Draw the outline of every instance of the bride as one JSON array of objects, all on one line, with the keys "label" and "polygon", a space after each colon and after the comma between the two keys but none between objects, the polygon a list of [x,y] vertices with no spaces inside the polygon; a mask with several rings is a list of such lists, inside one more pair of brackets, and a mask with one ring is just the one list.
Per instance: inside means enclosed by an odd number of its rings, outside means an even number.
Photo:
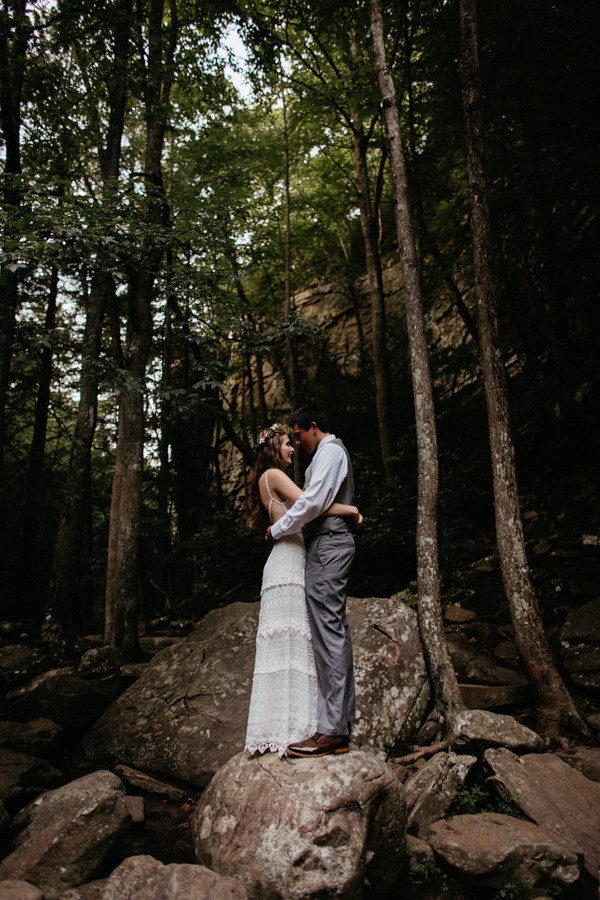
[{"label": "bride", "polygon": [[[263,571],[260,614],[256,639],[256,654],[245,747],[251,753],[277,752],[282,757],[289,743],[309,737],[315,732],[317,721],[317,678],[305,598],[304,576],[305,560],[304,542],[301,534],[292,534],[275,542]],[[251,475],[251,525],[262,531],[282,516],[303,493],[285,472],[291,464],[294,449],[284,425],[274,424],[260,432],[255,449],[257,456]],[[358,526],[363,523],[363,517],[355,506],[333,503],[322,515],[350,516]]]}]

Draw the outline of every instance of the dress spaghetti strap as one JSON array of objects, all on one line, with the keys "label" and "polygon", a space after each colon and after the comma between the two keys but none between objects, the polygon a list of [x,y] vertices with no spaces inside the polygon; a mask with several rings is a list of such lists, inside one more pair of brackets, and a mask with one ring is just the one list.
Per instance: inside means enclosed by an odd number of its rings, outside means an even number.
[{"label": "dress spaghetti strap", "polygon": [[272,504],[277,503],[282,506],[285,511],[285,504],[277,498],[273,498],[270,491],[269,487],[268,478],[268,469],[265,473],[265,479],[267,491],[269,498],[269,505],[268,510],[269,520],[273,523],[272,514]]}]

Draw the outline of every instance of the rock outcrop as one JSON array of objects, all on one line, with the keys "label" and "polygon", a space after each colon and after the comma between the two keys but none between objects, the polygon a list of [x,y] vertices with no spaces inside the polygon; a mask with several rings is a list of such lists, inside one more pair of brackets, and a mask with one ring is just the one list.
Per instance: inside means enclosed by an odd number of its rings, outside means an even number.
[{"label": "rock outcrop", "polygon": [[551,831],[567,841],[574,851],[583,853],[585,867],[593,878],[598,879],[600,864],[600,784],[590,780],[553,754],[530,754],[519,757],[505,749],[485,751],[484,759],[493,772],[493,781],[503,793],[515,800],[526,815],[535,823]]},{"label": "rock outcrop", "polygon": [[408,829],[413,836],[424,837],[430,824],[444,817],[455,799],[457,791],[477,761],[477,757],[441,752],[436,754],[410,776],[404,784],[405,788],[408,812]]},{"label": "rock outcrop", "polygon": [[0,880],[26,880],[45,890],[61,891],[86,881],[96,872],[118,837],[129,825],[130,818],[125,802],[123,785],[112,772],[98,771],[40,796],[21,811],[12,824],[16,835],[12,850],[0,864]]},{"label": "rock outcrop", "polygon": [[496,813],[483,813],[476,815],[458,815],[432,824],[426,838],[437,854],[462,875],[474,880],[481,887],[499,887],[508,880],[517,878],[524,889],[531,888],[542,881],[563,886],[573,884],[580,877],[580,860],[568,842],[550,830],[520,819]]},{"label": "rock outcrop", "polygon": [[186,900],[197,898],[204,900],[245,900],[247,893],[242,884],[233,878],[218,874],[200,865],[188,864],[173,864],[165,865],[151,856],[143,855],[127,858],[115,869],[103,885],[102,900]]},{"label": "rock outcrop", "polygon": [[405,855],[406,811],[403,788],[392,767],[367,751],[353,751],[348,754],[312,760],[281,760],[275,753],[253,758],[244,753],[238,754],[219,770],[202,796],[191,823],[198,861],[216,871],[233,875],[246,886],[249,897],[294,900],[311,896],[338,896],[350,899],[363,896],[365,880],[376,893],[386,894],[398,878]]},{"label": "rock outcrop", "polygon": [[[203,787],[220,766],[243,747],[253,669],[259,604],[236,603],[208,614],[185,640],[158,653],[137,681],[111,705],[86,738],[85,746],[89,759],[115,762],[163,774]],[[353,732],[354,743],[384,752],[398,737],[408,741],[419,725],[430,695],[415,612],[396,599],[348,599],[348,615],[354,643],[359,720]]]}]

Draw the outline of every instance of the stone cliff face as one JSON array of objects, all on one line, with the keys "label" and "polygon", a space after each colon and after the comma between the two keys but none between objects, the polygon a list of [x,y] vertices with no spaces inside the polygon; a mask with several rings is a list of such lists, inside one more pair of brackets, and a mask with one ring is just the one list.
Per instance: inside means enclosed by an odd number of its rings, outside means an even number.
[{"label": "stone cliff face", "polygon": [[[325,337],[323,353],[327,354],[341,378],[357,375],[370,358],[372,340],[371,311],[367,276],[363,276],[354,281],[341,280],[324,283],[315,282],[294,296],[297,315],[311,325],[319,325]],[[426,319],[432,359],[432,376],[437,388],[444,393],[460,389],[476,379],[476,371],[448,365],[454,351],[464,344],[466,328],[456,309],[446,295],[431,301],[427,298],[428,309]],[[395,262],[387,265],[383,271],[386,309],[387,341],[391,360],[406,346],[406,334],[401,263]],[[267,407],[274,419],[285,417],[288,407],[285,382],[274,360],[266,359],[262,365]],[[237,505],[243,492],[242,461],[239,452],[227,444],[220,455],[225,494]],[[313,352],[301,356],[300,363],[304,379],[310,381],[318,380],[317,359]],[[234,408],[239,405],[240,384],[232,376],[226,388]]]},{"label": "stone cliff face", "polygon": [[[294,296],[297,314],[310,324],[317,324],[322,328],[327,340],[327,351],[343,375],[353,375],[359,370],[362,360],[370,357],[372,337],[370,302],[367,277],[363,276],[355,281],[333,281],[326,283],[314,283]],[[445,295],[437,298],[424,298],[428,307],[426,319],[431,352],[456,350],[463,344],[466,330],[465,325],[452,302]],[[389,351],[392,355],[406,341],[402,274],[400,262],[387,264],[383,271]],[[283,379],[268,360],[264,365],[269,409],[285,408],[287,403]],[[438,388],[450,390],[452,381],[443,367],[431,371]],[[454,389],[472,381],[474,373],[463,372],[454,383]]]}]

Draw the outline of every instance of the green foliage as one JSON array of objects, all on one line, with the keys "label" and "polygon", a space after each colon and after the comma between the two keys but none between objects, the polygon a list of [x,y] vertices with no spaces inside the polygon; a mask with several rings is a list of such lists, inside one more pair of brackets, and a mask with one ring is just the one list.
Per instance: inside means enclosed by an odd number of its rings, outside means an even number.
[{"label": "green foliage", "polygon": [[[396,260],[395,228],[377,93],[367,50],[367,6],[353,2],[250,2],[218,4],[178,0],[179,38],[174,57],[174,78],[168,120],[163,172],[170,213],[169,225],[149,225],[143,220],[147,188],[144,170],[146,2],[134,6],[135,25],[120,2],[30,4],[21,129],[22,175],[5,180],[23,203],[4,209],[0,263],[20,278],[7,413],[5,506],[9,513],[5,588],[17,595],[20,528],[42,349],[52,347],[54,371],[46,451],[46,490],[41,514],[40,595],[47,580],[76,410],[83,326],[94,276],[109,276],[116,287],[95,369],[100,385],[99,421],[92,457],[91,553],[85,572],[97,619],[102,596],[119,393],[125,388],[143,391],[148,415],[144,491],[144,579],[179,597],[195,595],[210,606],[240,584],[242,594],[257,584],[264,548],[245,529],[218,482],[214,461],[228,453],[233,435],[242,451],[261,414],[255,366],[286,374],[289,342],[299,350],[301,395],[321,401],[354,455],[358,502],[368,521],[359,534],[351,591],[364,594],[392,594],[413,578],[417,480],[412,393],[403,316],[389,316],[395,434],[392,473],[384,474],[379,451],[368,334],[356,372],[349,376],[332,360],[323,325],[284,315],[285,208],[284,147],[289,153],[292,289],[300,291],[319,280],[353,281],[365,273],[353,154],[353,130],[362,122],[371,188],[378,193],[382,250]],[[543,456],[555,454],[556,409],[575,433],[597,403],[595,388],[599,317],[597,117],[591,114],[598,84],[591,0],[548,4],[535,0],[525,5],[480,4],[481,54],[488,109],[488,158],[492,212],[497,237],[501,340],[511,364],[513,403],[525,474],[546,497],[561,489],[539,471],[538,433],[549,433]],[[440,340],[458,292],[472,312],[472,273],[460,83],[457,0],[383,6],[399,95],[427,309],[448,306],[431,328],[431,363],[436,384],[440,465],[440,556],[446,573],[481,555],[482,534],[492,534],[493,516],[485,417],[474,341]],[[163,258],[153,297],[154,343],[147,378],[132,382],[118,348],[126,342],[130,276],[141,265],[149,237]],[[108,198],[101,179],[118,41],[126,43],[127,97],[120,177]],[[241,95],[230,79],[228,52],[218,42],[233,22],[248,41],[253,94]],[[59,309],[56,329],[45,329],[44,314],[50,268],[59,271]],[[268,414],[287,403],[266,384]],[[599,437],[594,426],[584,429],[591,460]],[[585,412],[574,405],[582,384],[588,392]],[[168,443],[169,460],[158,454],[162,438]]]},{"label": "green foliage", "polygon": [[475,781],[471,779],[459,786],[452,807],[452,814],[475,814],[485,812],[499,813],[529,821],[514,798],[506,798],[501,795],[485,781]]}]

